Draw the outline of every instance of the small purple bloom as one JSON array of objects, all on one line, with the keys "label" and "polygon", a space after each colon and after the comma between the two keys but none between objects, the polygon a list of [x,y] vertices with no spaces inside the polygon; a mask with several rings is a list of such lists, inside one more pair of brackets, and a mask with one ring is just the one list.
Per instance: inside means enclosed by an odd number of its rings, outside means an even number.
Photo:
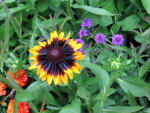
[{"label": "small purple bloom", "polygon": [[91,61],[95,64],[97,64],[97,62],[95,60]]},{"label": "small purple bloom", "polygon": [[82,45],[82,49],[84,45],[84,41],[81,39],[79,38],[74,40],[78,42],[76,43],[81,43]]},{"label": "small purple bloom", "polygon": [[81,29],[78,34],[79,34],[79,36],[80,38],[86,36],[90,35],[89,34],[89,31],[86,29],[82,30],[84,29]]},{"label": "small purple bloom", "polygon": [[119,46],[123,44],[124,40],[123,36],[121,34],[117,34],[113,36],[112,39],[112,43],[117,46]]},{"label": "small purple bloom", "polygon": [[85,51],[81,48],[82,49],[78,49],[77,51],[82,52],[84,55],[85,53]]},{"label": "small purple bloom", "polygon": [[39,41],[42,42],[46,40],[44,38],[46,37],[42,36],[39,38],[43,40]]},{"label": "small purple bloom", "polygon": [[96,43],[103,43],[106,39],[104,34],[100,33],[96,35],[94,40],[95,40]]},{"label": "small purple bloom", "polygon": [[90,28],[92,24],[92,21],[89,19],[86,19],[82,20],[82,22],[81,27],[85,27]]}]

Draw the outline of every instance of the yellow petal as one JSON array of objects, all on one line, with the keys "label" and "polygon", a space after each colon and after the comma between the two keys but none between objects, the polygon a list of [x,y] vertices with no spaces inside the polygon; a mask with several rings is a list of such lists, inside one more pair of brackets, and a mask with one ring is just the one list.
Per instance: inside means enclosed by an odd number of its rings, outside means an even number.
[{"label": "yellow petal", "polygon": [[34,46],[34,49],[38,50],[42,48],[41,46]]},{"label": "yellow petal", "polygon": [[61,80],[66,84],[68,83],[68,77],[65,73],[65,75],[61,76]]},{"label": "yellow petal", "polygon": [[81,65],[79,63],[75,62],[75,66],[80,70],[82,69]]},{"label": "yellow petal", "polygon": [[80,43],[78,44],[76,44],[74,48],[75,51],[81,48],[82,48],[83,45]]},{"label": "yellow petal", "polygon": [[68,74],[69,78],[72,79],[73,79],[74,75],[73,77],[73,72],[72,74]]},{"label": "yellow petal", "polygon": [[43,76],[45,76],[47,72],[46,72],[43,70],[40,74],[40,78]]},{"label": "yellow petal", "polygon": [[38,65],[37,74],[40,74],[43,70],[40,65],[39,67]]},{"label": "yellow petal", "polygon": [[43,42],[38,41],[39,45],[45,47],[46,46],[46,42],[45,41]]},{"label": "yellow petal", "polygon": [[51,75],[47,75],[47,81],[49,85],[52,83],[52,76]]},{"label": "yellow petal", "polygon": [[70,74],[72,73],[72,70],[70,69],[66,69],[68,70],[63,70],[65,73]]},{"label": "yellow petal", "polygon": [[52,40],[53,39],[49,39],[48,42],[48,44],[51,44]]},{"label": "yellow petal", "polygon": [[74,41],[72,38],[71,40],[67,42],[67,43],[73,47],[76,46],[77,42],[78,41]]},{"label": "yellow petal", "polygon": [[76,60],[81,60],[86,56],[81,52],[79,52],[77,51],[73,54]]},{"label": "yellow petal", "polygon": [[64,35],[64,32],[61,32],[59,36],[59,39],[63,39]]},{"label": "yellow petal", "polygon": [[37,63],[36,63],[32,65],[28,68],[29,70],[32,69],[37,68]]},{"label": "yellow petal", "polygon": [[57,85],[59,82],[59,75],[55,76],[53,75],[54,84]]},{"label": "yellow petal", "polygon": [[35,65],[33,64],[38,64],[37,60],[35,60],[30,64]]},{"label": "yellow petal", "polygon": [[40,79],[43,81],[45,81],[47,77],[46,74],[44,77],[43,75]]},{"label": "yellow petal", "polygon": [[67,39],[71,38],[70,37],[71,32],[70,30],[66,38]]},{"label": "yellow petal", "polygon": [[30,53],[37,52],[37,50],[33,48],[32,48],[28,50]]},{"label": "yellow petal", "polygon": [[53,32],[54,38],[58,38],[58,34],[56,30]]},{"label": "yellow petal", "polygon": [[73,65],[72,69],[74,72],[79,74],[81,72],[74,66]]},{"label": "yellow petal", "polygon": [[29,59],[33,60],[37,58],[37,56],[33,56],[29,57]]}]

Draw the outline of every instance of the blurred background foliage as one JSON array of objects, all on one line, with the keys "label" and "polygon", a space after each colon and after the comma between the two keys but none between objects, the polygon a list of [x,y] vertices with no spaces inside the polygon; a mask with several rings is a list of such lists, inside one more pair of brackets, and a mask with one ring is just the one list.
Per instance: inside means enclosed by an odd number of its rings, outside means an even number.
[{"label": "blurred background foliage", "polygon": [[[150,61],[149,57],[150,53],[150,10],[150,0],[4,0],[0,0],[0,80],[9,85],[8,93],[15,88],[16,92],[15,98],[17,102],[23,101],[28,103],[31,107],[31,112],[35,113],[39,113],[39,112],[43,103],[48,110],[42,113],[118,113],[130,113],[134,112],[139,113],[150,113],[150,108],[149,104],[150,96],[150,86],[149,73]],[[85,48],[86,52],[86,58],[79,63],[84,67],[80,75],[76,74],[74,79],[67,85],[56,86],[48,84],[39,80],[35,72],[27,70],[30,64],[28,50],[30,48],[37,44],[40,39],[39,37],[44,36],[47,40],[49,37],[49,32],[55,29],[60,32],[64,31],[66,35],[71,29],[71,38],[78,38],[78,32],[81,28],[81,21],[86,18],[91,19],[93,22],[90,36],[83,39],[86,44]],[[98,33],[104,33],[110,41],[112,34],[123,34],[125,39],[124,46],[117,47],[112,45],[109,43],[105,45],[95,45],[93,38]],[[25,69],[30,77],[28,85],[24,89],[20,88],[8,75],[9,83],[5,78],[7,71],[14,71],[21,68]],[[5,107],[0,106],[0,112],[4,113]],[[96,62],[96,65],[92,62]]]}]

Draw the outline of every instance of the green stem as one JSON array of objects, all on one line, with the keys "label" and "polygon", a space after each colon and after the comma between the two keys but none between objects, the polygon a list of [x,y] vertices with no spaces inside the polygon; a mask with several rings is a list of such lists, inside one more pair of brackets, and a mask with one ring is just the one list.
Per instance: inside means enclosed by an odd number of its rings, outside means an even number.
[{"label": "green stem", "polygon": [[10,88],[12,88],[12,86],[8,80],[2,75],[0,75],[0,81],[5,84]]},{"label": "green stem", "polygon": [[87,99],[86,102],[86,106],[88,113],[93,113],[91,104],[90,99]]},{"label": "green stem", "polygon": [[102,110],[102,109],[106,99],[107,99],[108,94],[110,87],[114,80],[114,78],[115,80],[117,76],[115,76],[119,74],[115,73],[112,73],[110,77],[110,79],[107,86],[105,91],[104,94],[103,98],[102,98],[100,106],[100,110],[101,112],[100,113],[104,112]]},{"label": "green stem", "polygon": [[62,95],[56,87],[57,86],[53,86],[52,88],[53,90],[59,97],[61,99],[65,102],[67,102],[66,98]]},{"label": "green stem", "polygon": [[68,0],[67,2],[66,0],[67,8],[67,13],[72,19],[69,21],[72,23],[73,27],[77,33],[77,28],[75,26],[74,22],[75,20],[72,13],[70,5],[70,0]]},{"label": "green stem", "polygon": [[[5,11],[8,17],[9,16],[11,17],[9,18],[11,22],[11,23],[13,26],[16,32],[18,37],[21,38],[20,31],[20,29],[16,22],[16,21],[13,17],[10,11],[9,10],[9,9],[4,3],[2,0],[0,0],[1,5],[2,3],[3,8]],[[25,7],[24,8],[25,10]]]}]

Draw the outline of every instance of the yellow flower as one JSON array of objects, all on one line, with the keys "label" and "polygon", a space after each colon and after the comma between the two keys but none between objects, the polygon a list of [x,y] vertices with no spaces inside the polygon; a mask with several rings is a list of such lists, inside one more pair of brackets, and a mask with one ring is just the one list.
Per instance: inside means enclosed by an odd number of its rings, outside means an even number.
[{"label": "yellow flower", "polygon": [[48,84],[51,84],[53,80],[55,85],[60,84],[63,82],[66,84],[68,83],[68,77],[71,79],[73,79],[73,72],[78,73],[80,73],[80,70],[83,68],[75,61],[77,60],[81,60],[83,59],[85,55],[81,52],[77,51],[84,46],[80,43],[79,43],[73,39],[69,39],[70,37],[70,31],[66,38],[64,38],[64,32],[62,32],[59,34],[55,31],[50,33],[50,39],[46,42],[47,41],[42,42],[38,42],[39,44],[30,49],[29,48],[29,52],[33,54],[29,59],[35,60],[31,63],[32,65],[28,68],[31,69],[37,68],[37,74],[38,74],[40,79],[44,81],[47,80]]}]

